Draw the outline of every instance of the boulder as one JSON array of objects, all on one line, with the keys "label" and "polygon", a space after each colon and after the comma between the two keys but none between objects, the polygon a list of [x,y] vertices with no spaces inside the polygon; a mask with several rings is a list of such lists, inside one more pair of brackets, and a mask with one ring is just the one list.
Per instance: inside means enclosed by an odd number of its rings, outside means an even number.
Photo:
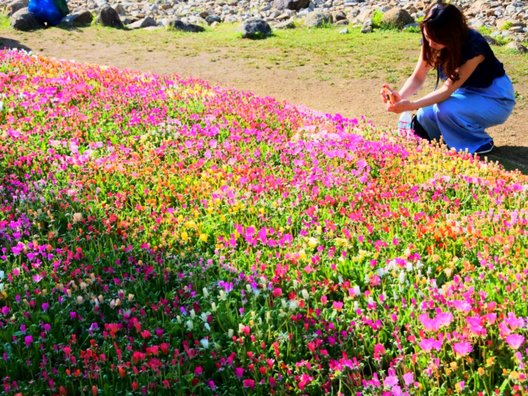
[{"label": "boulder", "polygon": [[266,37],[271,36],[272,30],[269,24],[265,20],[256,18],[252,18],[245,21],[242,26],[242,34],[243,38],[257,39]]},{"label": "boulder", "polygon": [[42,22],[35,18],[33,14],[29,12],[28,8],[26,7],[17,11],[11,16],[10,20],[10,24],[14,29],[22,31],[29,31],[36,30],[46,27]]},{"label": "boulder", "polygon": [[330,24],[332,21],[331,16],[328,14],[314,11],[308,14],[307,15],[304,19],[304,23],[306,27],[313,28],[317,28],[322,27],[327,24]]},{"label": "boulder", "polygon": [[28,0],[14,0],[6,5],[5,10],[5,14],[6,12],[7,16],[11,16],[16,12],[24,8],[28,7]]},{"label": "boulder", "polygon": [[364,21],[361,29],[361,33],[371,33],[373,30],[372,22],[371,20],[368,20]]},{"label": "boulder", "polygon": [[399,7],[395,7],[390,9],[384,13],[381,21],[383,25],[386,25],[400,29],[402,29],[407,25],[415,22],[411,15],[404,9]]},{"label": "boulder", "polygon": [[219,16],[215,14],[210,14],[212,15],[207,15],[205,18],[206,23],[209,25],[210,25],[216,22],[216,23],[220,23],[222,20],[223,19]]},{"label": "boulder", "polygon": [[347,21],[347,17],[344,11],[342,10],[338,10],[340,11],[334,12],[332,13],[332,17],[333,21],[337,23],[338,22]]},{"label": "boulder", "polygon": [[170,28],[181,31],[194,33],[201,32],[205,31],[205,28],[201,26],[189,23],[186,23],[178,19],[173,19],[175,20],[170,20],[167,25]]},{"label": "boulder", "polygon": [[115,9],[109,6],[104,6],[100,11],[95,22],[104,26],[116,28],[125,28],[121,20],[119,14],[115,10]]},{"label": "boulder", "polygon": [[296,27],[295,23],[293,19],[289,19],[289,20],[282,21],[275,25],[274,28],[277,29],[293,29]]},{"label": "boulder", "polygon": [[93,16],[91,12],[87,10],[74,13],[68,15],[62,19],[61,23],[69,27],[78,27],[89,26],[93,20]]},{"label": "boulder", "polygon": [[526,54],[528,52],[528,48],[523,45],[519,42],[510,42],[504,47],[506,48],[522,54]]},{"label": "boulder", "polygon": [[300,10],[308,7],[310,3],[310,0],[274,0],[273,4],[273,8],[274,7],[280,10],[284,9],[288,9],[298,11]]},{"label": "boulder", "polygon": [[145,28],[149,27],[153,27],[158,25],[157,21],[153,18],[149,16],[134,22],[126,26],[129,27],[127,28],[134,29]]}]

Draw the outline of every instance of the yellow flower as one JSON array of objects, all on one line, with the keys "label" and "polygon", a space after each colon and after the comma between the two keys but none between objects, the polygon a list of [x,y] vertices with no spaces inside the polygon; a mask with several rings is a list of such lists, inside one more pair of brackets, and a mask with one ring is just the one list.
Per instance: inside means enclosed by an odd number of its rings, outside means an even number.
[{"label": "yellow flower", "polygon": [[203,242],[207,242],[208,238],[208,235],[204,233],[201,233],[199,237],[199,240]]},{"label": "yellow flower", "polygon": [[318,240],[316,238],[312,237],[311,236],[308,240],[308,244],[311,249],[315,248],[317,246],[318,242]]},{"label": "yellow flower", "polygon": [[180,237],[182,241],[187,242],[189,240],[189,236],[187,232],[185,231],[181,232],[181,233]]}]

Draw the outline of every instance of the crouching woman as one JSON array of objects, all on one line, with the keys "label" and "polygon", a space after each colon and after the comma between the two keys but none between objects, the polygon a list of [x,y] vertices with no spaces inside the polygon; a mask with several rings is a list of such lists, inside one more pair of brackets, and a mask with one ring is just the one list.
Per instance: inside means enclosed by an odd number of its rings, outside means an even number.
[{"label": "crouching woman", "polygon": [[[386,104],[388,111],[397,113],[416,110],[417,129],[423,130],[422,137],[429,139],[443,139],[447,146],[457,150],[480,154],[489,153],[493,148],[493,140],[485,130],[489,127],[504,123],[513,110],[515,103],[513,86],[503,67],[482,35],[468,27],[465,16],[455,5],[439,3],[430,8],[421,24],[422,40],[421,54],[413,72],[399,91],[392,90],[387,84],[382,87],[382,99]],[[423,84],[429,71],[437,69],[439,78],[444,82],[438,88],[417,100],[409,100],[410,96],[418,91]]]}]

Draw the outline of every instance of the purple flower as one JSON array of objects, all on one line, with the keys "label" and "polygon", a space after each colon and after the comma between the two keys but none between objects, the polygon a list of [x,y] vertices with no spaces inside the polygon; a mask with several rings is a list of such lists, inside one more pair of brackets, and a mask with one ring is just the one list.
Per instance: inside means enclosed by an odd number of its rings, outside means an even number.
[{"label": "purple flower", "polygon": [[30,335],[28,335],[24,337],[24,341],[26,346],[28,347],[32,345],[33,341],[33,337]]}]

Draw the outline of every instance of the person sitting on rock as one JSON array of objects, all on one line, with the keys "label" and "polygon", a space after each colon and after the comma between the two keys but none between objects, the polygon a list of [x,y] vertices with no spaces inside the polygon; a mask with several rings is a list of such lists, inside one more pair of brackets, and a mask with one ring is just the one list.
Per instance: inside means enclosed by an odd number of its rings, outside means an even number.
[{"label": "person sitting on rock", "polygon": [[[382,88],[382,99],[386,105],[388,111],[396,113],[418,110],[413,123],[414,129],[423,131],[419,136],[432,140],[442,138],[448,147],[471,153],[483,154],[492,151],[495,143],[484,129],[505,122],[512,112],[515,102],[512,82],[506,74],[503,65],[496,57],[484,37],[478,32],[468,27],[465,16],[457,7],[451,4],[439,3],[431,6],[420,25],[422,36],[422,44],[420,56],[412,74],[406,81],[399,91],[393,90],[385,83]],[[429,71],[434,68],[443,82],[441,86],[417,100],[408,100],[410,96],[417,92],[423,84]]]}]

